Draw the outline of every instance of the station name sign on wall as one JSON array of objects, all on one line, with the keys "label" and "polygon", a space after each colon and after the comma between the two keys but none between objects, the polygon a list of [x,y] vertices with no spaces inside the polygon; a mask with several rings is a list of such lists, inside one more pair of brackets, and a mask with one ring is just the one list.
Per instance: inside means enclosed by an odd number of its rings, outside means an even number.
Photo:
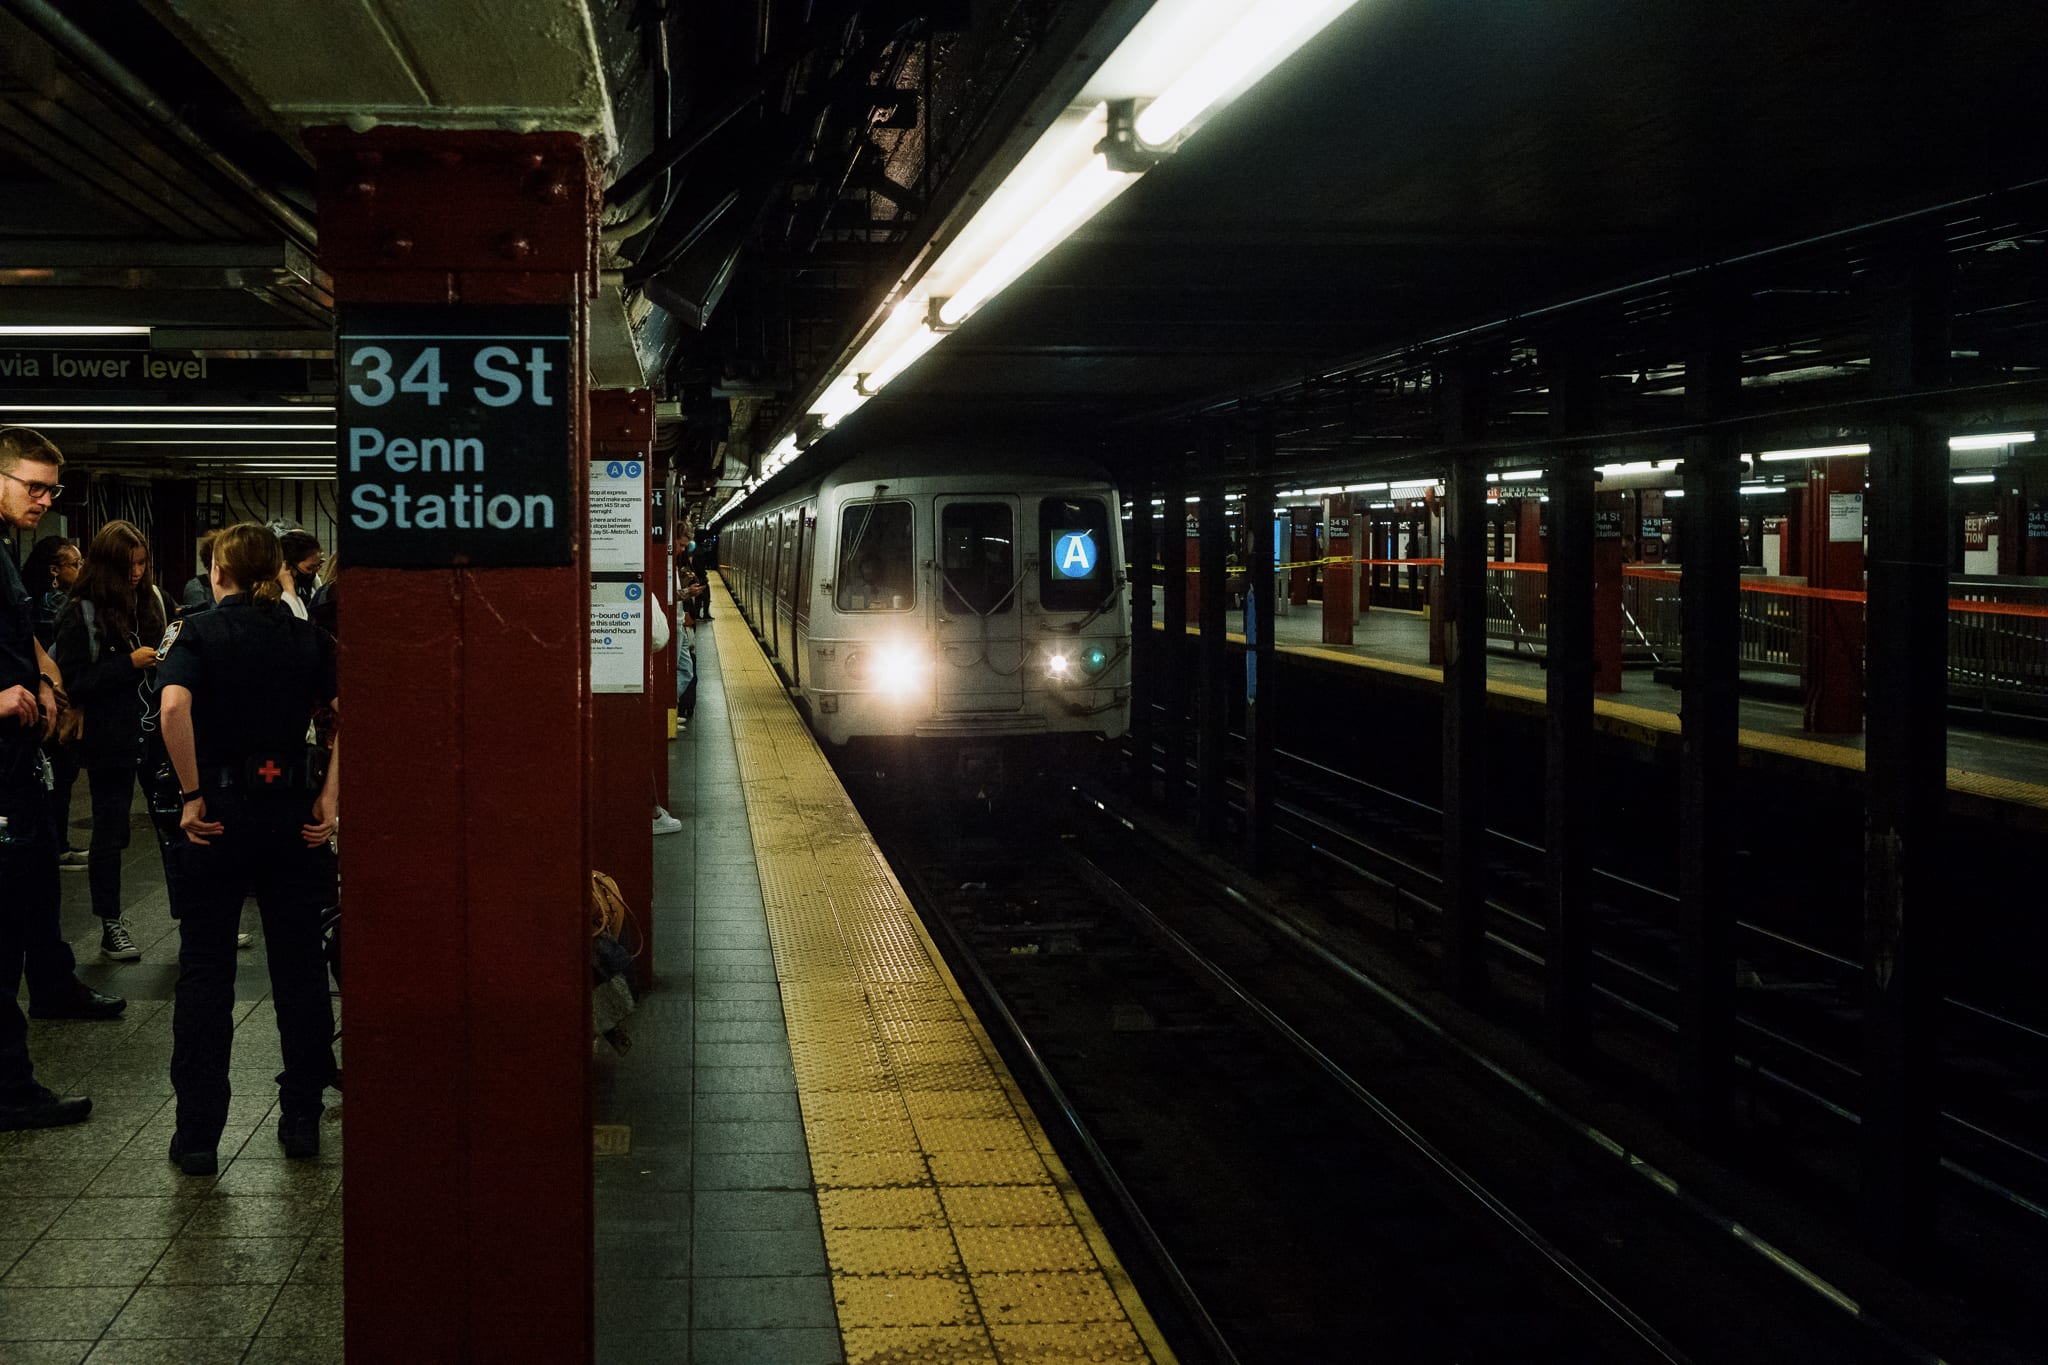
[{"label": "station name sign on wall", "polygon": [[572,484],[575,396],[571,391],[571,316],[568,307],[504,306],[391,307],[344,308],[337,329],[340,554],[348,564],[386,567],[555,566],[571,564],[577,504]]}]

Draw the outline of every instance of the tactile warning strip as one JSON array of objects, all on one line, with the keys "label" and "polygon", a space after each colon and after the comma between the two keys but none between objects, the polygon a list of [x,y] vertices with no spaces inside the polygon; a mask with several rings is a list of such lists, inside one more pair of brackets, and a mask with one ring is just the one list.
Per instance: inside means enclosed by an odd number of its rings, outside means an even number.
[{"label": "tactile warning strip", "polygon": [[849,1362],[1170,1365],[1174,1357],[841,787],[727,595],[726,609],[713,617],[803,1118],[846,1357]]}]

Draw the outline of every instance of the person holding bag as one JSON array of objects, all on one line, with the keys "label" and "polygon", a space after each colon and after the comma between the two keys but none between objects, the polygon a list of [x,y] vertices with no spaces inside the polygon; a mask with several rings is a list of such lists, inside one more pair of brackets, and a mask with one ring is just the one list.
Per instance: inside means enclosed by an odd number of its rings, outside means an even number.
[{"label": "person holding bag", "polygon": [[93,912],[102,920],[101,953],[108,960],[133,960],[142,956],[122,917],[120,860],[128,845],[146,687],[158,657],[154,644],[166,631],[165,609],[153,581],[148,543],[139,528],[124,520],[108,522],[90,542],[80,576],[58,621],[52,657],[63,671],[71,703],[82,715],[82,728],[73,746],[88,779],[93,813],[87,867]]}]

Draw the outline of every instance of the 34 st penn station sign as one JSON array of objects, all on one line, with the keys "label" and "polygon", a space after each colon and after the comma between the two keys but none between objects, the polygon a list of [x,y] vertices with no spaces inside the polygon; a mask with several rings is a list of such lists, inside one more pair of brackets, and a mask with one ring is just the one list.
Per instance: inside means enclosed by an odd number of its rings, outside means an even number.
[{"label": "34 st penn station sign", "polygon": [[565,565],[573,562],[573,421],[570,311],[565,307],[495,306],[391,307],[344,308],[337,327],[338,449],[341,524],[339,553],[348,564],[390,567],[496,567]]}]

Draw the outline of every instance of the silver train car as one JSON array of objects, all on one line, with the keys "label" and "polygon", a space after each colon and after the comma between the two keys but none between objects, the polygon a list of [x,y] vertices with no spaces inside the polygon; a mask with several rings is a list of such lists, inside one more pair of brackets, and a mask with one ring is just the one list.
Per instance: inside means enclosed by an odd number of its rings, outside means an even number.
[{"label": "silver train car", "polygon": [[867,740],[900,741],[927,758],[958,754],[962,768],[985,767],[991,752],[1042,760],[1056,739],[1119,738],[1129,726],[1131,628],[1117,491],[1102,471],[1083,464],[1036,459],[989,470],[955,468],[938,455],[868,454],[726,520],[719,528],[720,566],[738,603],[823,742],[838,747]]}]

